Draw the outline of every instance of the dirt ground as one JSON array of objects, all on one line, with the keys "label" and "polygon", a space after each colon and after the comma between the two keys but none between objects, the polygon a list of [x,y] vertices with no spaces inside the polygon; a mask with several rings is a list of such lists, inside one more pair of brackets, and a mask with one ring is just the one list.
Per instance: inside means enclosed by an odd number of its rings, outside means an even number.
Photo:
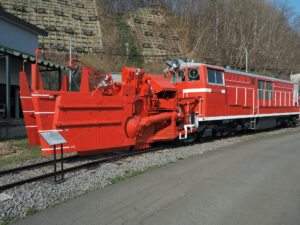
[{"label": "dirt ground", "polygon": [[0,142],[0,157],[10,156],[16,154],[20,153],[22,150],[21,148],[13,146],[11,144],[4,142]]}]

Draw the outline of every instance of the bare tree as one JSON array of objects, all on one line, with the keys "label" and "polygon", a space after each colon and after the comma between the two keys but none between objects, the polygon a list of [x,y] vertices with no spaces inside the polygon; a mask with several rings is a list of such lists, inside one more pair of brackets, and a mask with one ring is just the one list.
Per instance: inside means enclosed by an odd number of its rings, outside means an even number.
[{"label": "bare tree", "polygon": [[188,58],[200,61],[219,64],[223,66],[228,65],[235,68],[241,69],[245,69],[245,52],[237,49],[242,47],[248,49],[249,61],[249,69],[254,72],[268,72],[279,75],[284,74],[288,74],[299,67],[300,57],[300,15],[296,16],[291,9],[281,2],[274,0],[271,2],[268,0],[157,0],[153,1],[139,0],[99,0],[100,4],[109,12],[123,13],[129,10],[135,10],[141,7],[146,7],[154,5],[158,5],[167,12],[172,13],[175,19],[181,23],[173,24],[177,30],[184,45]]}]

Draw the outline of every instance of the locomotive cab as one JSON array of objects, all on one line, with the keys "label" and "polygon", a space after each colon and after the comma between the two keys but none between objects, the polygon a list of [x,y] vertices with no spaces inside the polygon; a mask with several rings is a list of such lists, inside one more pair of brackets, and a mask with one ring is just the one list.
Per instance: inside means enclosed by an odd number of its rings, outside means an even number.
[{"label": "locomotive cab", "polygon": [[168,68],[164,70],[163,76],[176,86],[178,89],[178,96],[179,106],[184,114],[185,121],[183,127],[183,139],[187,138],[187,133],[191,133],[197,130],[201,129],[199,122],[207,113],[214,116],[220,116],[224,111],[224,106],[226,102],[225,93],[226,92],[224,76],[224,68],[200,63],[190,62],[186,62],[177,59],[172,62],[167,62]]},{"label": "locomotive cab", "polygon": [[[201,107],[200,103],[197,103],[199,108],[194,113],[200,117],[204,112],[204,110],[208,110],[216,116],[222,112],[219,107],[225,104],[225,100],[224,93],[226,92],[225,87],[224,72],[224,68],[220,67],[203,64],[202,63],[186,62],[177,59],[172,62],[167,62],[168,68],[164,72],[163,76],[176,86],[178,88],[179,96],[183,100],[187,100],[191,103],[191,98],[197,99],[202,102],[202,104],[210,103],[210,107]],[[191,112],[193,110],[188,110]]]},{"label": "locomotive cab", "polygon": [[176,59],[172,62],[167,61],[168,68],[164,70],[163,77],[167,79],[177,87],[178,91],[178,99],[180,111],[184,114],[185,121],[184,119],[182,126],[182,139],[186,139],[187,133],[195,132],[198,126],[198,119],[201,115],[202,105],[205,98],[207,81],[205,68],[202,63],[186,62]]},{"label": "locomotive cab", "polygon": [[182,98],[183,98],[187,95],[188,96],[194,96],[193,92],[190,94],[186,94],[190,91],[187,89],[196,88],[203,88],[205,85],[205,74],[201,66],[202,65],[197,63],[185,62],[181,60],[175,60],[171,63],[172,62],[166,62],[169,67],[165,69],[163,73],[163,77],[167,79],[172,83],[178,88],[179,95],[178,96]]}]

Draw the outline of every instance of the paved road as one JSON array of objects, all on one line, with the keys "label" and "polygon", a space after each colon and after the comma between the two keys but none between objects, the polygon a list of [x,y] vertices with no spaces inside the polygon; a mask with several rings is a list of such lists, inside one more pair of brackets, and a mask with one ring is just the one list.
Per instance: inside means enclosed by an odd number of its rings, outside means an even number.
[{"label": "paved road", "polygon": [[186,224],[221,225],[300,225],[300,132],[282,135],[259,139],[225,148],[171,164],[167,166],[138,176],[120,183],[89,194],[55,207],[22,220],[18,224],[68,225],[121,224],[167,225],[174,224],[182,225]]}]

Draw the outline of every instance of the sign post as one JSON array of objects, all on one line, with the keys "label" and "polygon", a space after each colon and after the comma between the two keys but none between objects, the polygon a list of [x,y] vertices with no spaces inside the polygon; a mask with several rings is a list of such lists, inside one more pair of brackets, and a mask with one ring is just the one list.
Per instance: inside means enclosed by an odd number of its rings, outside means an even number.
[{"label": "sign post", "polygon": [[[63,136],[57,131],[52,131],[54,132],[50,132],[42,133],[40,134],[45,141],[46,141],[49,146],[53,146],[53,150],[54,150],[53,154],[54,158],[54,181],[55,183],[60,182],[62,182],[64,179],[63,160],[63,144],[67,142]],[[61,179],[59,180],[57,180],[57,176],[56,157],[56,145],[60,145],[61,159],[60,157],[61,165]]]}]

